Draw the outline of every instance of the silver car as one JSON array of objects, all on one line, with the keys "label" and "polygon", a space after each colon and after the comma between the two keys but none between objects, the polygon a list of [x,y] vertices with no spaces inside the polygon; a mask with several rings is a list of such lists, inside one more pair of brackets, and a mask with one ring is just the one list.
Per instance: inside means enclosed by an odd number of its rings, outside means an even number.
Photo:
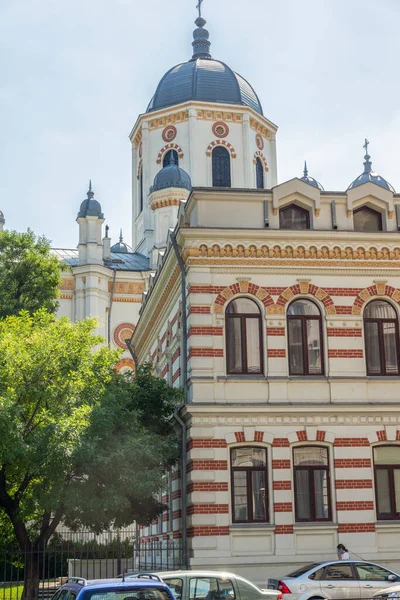
[{"label": "silver car", "polygon": [[315,600],[319,599],[336,600],[345,600],[349,599],[360,600],[366,600],[373,597],[374,593],[388,586],[400,581],[400,575],[382,566],[370,562],[347,560],[310,564],[299,569],[286,576],[279,581],[275,580],[269,580],[269,585],[281,591],[285,600]]},{"label": "silver car", "polygon": [[400,585],[392,585],[392,586],[381,589],[373,595],[373,600],[400,600]]}]

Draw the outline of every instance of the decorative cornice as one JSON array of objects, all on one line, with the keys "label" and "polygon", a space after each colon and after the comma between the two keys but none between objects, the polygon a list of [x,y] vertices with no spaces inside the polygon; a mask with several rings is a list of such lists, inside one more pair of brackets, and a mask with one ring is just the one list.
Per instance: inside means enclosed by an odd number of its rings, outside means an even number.
[{"label": "decorative cornice", "polygon": [[152,202],[151,203],[151,209],[154,210],[168,206],[180,206],[181,200],[176,198],[170,198],[168,199],[160,200],[156,200]]},{"label": "decorative cornice", "polygon": [[[144,283],[132,282],[119,282],[115,282],[114,292],[117,294],[142,294],[145,290]],[[113,285],[112,281],[108,281],[108,291],[111,293]]]},{"label": "decorative cornice", "polygon": [[75,290],[75,278],[62,278],[60,283],[59,285],[59,289],[62,290]]}]

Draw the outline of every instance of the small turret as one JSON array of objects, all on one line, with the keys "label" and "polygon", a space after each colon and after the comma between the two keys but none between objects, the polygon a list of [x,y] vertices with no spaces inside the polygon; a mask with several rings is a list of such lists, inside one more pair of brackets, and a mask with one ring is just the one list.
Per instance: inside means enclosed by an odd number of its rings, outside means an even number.
[{"label": "small turret", "polygon": [[86,199],[82,202],[76,219],[79,226],[79,242],[78,246],[79,254],[79,266],[89,264],[103,264],[102,230],[102,226],[104,219],[100,203],[94,199],[94,193],[92,189],[92,184],[90,180]]},{"label": "small turret", "polygon": [[4,227],[5,223],[5,220],[4,215],[2,211],[0,211],[0,231],[2,231]]}]

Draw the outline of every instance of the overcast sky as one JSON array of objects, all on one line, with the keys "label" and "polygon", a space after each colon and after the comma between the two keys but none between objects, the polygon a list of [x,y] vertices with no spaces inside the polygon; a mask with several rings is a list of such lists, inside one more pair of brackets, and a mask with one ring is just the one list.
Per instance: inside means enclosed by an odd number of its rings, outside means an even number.
[{"label": "overcast sky", "polygon": [[[85,198],[89,177],[103,210],[114,241],[123,227],[126,241],[130,242],[131,202],[130,144],[128,135],[139,113],[144,112],[161,76],[175,64],[190,59],[196,0],[0,0],[0,208],[6,216],[6,226],[17,230],[32,229],[47,236],[55,247],[76,248],[79,233],[75,220],[81,201]],[[265,116],[277,125],[278,177],[281,182],[301,174],[304,158],[308,161],[309,172],[329,190],[344,190],[363,169],[363,139],[368,136],[374,169],[400,190],[400,69],[400,0],[211,0],[204,0],[203,11],[210,34],[212,56],[224,61],[250,81],[261,99]]]}]

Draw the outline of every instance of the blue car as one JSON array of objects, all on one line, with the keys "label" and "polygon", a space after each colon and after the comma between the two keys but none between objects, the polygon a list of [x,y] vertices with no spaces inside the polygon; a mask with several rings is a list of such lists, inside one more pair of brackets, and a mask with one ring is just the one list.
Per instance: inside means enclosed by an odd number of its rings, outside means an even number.
[{"label": "blue car", "polygon": [[136,577],[138,578],[118,579],[88,580],[76,577],[69,578],[65,584],[61,586],[54,595],[51,600],[176,600],[168,586],[156,576],[144,577]]}]

